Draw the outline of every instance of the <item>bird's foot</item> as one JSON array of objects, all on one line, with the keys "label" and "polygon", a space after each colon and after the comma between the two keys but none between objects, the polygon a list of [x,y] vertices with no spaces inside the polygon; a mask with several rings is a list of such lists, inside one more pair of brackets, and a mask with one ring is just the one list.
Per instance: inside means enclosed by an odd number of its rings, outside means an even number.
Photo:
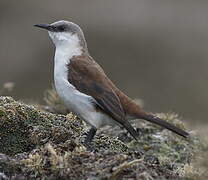
[{"label": "bird's foot", "polygon": [[88,132],[84,142],[84,146],[86,147],[88,151],[93,152],[95,152],[95,148],[93,148],[92,141],[92,140],[96,133],[97,129],[93,127],[92,127],[89,132]]},{"label": "bird's foot", "polygon": [[86,148],[87,151],[92,152],[96,152],[96,150],[91,142],[85,142],[83,143]]}]

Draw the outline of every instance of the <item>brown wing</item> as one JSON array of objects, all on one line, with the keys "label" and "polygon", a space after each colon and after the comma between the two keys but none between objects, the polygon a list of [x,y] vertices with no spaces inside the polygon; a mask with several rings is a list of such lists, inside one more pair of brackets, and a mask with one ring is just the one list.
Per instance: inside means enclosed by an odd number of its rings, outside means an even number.
[{"label": "brown wing", "polygon": [[125,113],[120,102],[120,100],[117,95],[114,91],[112,87],[112,83],[109,79],[105,74],[101,67],[91,58],[88,56],[76,56],[70,60],[70,62],[68,65],[68,81],[74,86],[81,92],[88,95],[93,97],[95,99],[96,103],[99,107],[101,109],[106,113],[108,114],[115,120],[125,127],[135,139],[137,134],[136,132],[127,120],[125,120]]}]

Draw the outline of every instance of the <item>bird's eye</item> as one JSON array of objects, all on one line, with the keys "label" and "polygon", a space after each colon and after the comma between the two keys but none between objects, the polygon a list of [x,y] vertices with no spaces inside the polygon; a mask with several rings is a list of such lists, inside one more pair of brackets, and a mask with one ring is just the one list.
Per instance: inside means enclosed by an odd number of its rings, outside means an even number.
[{"label": "bird's eye", "polygon": [[58,26],[60,27],[58,28],[60,32],[66,31],[64,30],[66,29],[64,25],[60,25],[62,26]]}]

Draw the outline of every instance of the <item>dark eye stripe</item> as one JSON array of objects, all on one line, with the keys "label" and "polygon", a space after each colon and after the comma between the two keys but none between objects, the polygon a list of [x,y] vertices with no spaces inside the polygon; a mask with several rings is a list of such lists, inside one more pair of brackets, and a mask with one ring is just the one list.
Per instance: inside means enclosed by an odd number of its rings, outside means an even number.
[{"label": "dark eye stripe", "polygon": [[70,30],[70,27],[64,24],[57,26],[57,31],[61,32],[65,32]]},{"label": "dark eye stripe", "polygon": [[62,25],[58,27],[58,29],[61,33],[62,32],[66,30],[66,26]]},{"label": "dark eye stripe", "polygon": [[67,27],[65,25],[61,25],[59,26],[52,26],[52,27],[51,31],[58,32],[62,32],[67,31]]}]

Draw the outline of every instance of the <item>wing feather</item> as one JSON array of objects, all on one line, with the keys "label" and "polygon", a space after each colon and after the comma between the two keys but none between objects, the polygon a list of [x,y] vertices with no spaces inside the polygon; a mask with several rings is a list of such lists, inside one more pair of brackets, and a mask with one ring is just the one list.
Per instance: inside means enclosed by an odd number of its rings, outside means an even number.
[{"label": "wing feather", "polygon": [[137,134],[133,127],[130,124],[125,118],[125,113],[123,109],[119,98],[112,88],[112,83],[108,77],[105,74],[101,67],[92,59],[88,56],[78,56],[71,59],[69,64],[68,65],[68,81],[72,84],[81,92],[88,95],[93,97],[95,99],[96,103],[104,112],[108,114],[116,121],[125,127],[134,138],[136,139]]}]

